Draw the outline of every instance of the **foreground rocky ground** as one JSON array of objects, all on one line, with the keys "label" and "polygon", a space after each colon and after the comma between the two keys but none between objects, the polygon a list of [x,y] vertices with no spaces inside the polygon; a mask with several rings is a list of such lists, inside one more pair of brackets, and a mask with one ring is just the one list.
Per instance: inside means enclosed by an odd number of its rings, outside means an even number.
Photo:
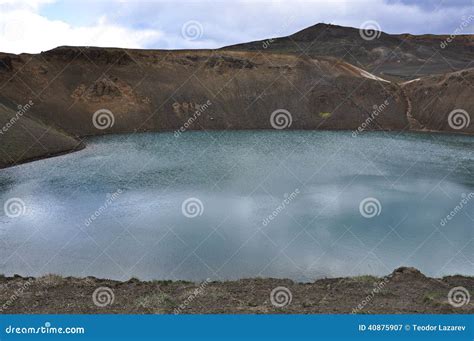
[{"label": "foreground rocky ground", "polygon": [[[246,279],[237,281],[192,283],[188,282],[156,281],[144,282],[134,279],[124,282],[113,281],[89,277],[83,279],[50,275],[35,279],[17,276],[13,277],[0,277],[0,311],[5,314],[30,313],[148,313],[153,314],[240,313],[359,313],[363,314],[378,313],[444,313],[448,314],[461,313],[474,313],[474,304],[465,294],[474,292],[474,277],[452,276],[436,279],[427,277],[414,268],[399,268],[390,275],[382,278],[367,276],[348,278],[321,279],[311,283],[298,283],[282,279]],[[452,294],[451,305],[448,298],[450,290]]]}]

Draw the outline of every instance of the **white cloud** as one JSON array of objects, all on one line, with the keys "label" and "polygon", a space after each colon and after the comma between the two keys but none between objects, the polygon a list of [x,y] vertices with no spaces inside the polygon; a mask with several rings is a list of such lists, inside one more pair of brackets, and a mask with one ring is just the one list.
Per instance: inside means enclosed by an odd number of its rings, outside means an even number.
[{"label": "white cloud", "polygon": [[163,33],[158,30],[150,29],[136,30],[108,22],[105,16],[98,19],[95,25],[78,27],[74,27],[63,21],[57,20],[50,20],[36,13],[37,7],[33,6],[39,2],[30,1],[32,6],[19,9],[7,10],[3,10],[0,16],[0,45],[2,52],[19,53],[36,53],[63,45],[117,47],[140,48],[145,46],[151,41],[156,41],[162,37]]}]

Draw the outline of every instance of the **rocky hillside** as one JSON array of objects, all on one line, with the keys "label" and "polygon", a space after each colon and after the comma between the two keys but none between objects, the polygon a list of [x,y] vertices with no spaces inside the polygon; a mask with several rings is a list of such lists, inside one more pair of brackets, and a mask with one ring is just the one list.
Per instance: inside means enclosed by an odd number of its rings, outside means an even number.
[{"label": "rocky hillside", "polygon": [[0,104],[0,124],[2,127],[0,131],[0,168],[40,158],[52,156],[82,148],[83,144],[66,134],[38,121],[25,116],[27,110],[36,104],[32,101],[14,111]]},{"label": "rocky hillside", "polygon": [[427,77],[413,80],[402,85],[411,100],[413,107],[413,115],[421,125],[422,130],[439,131],[443,131],[474,134],[474,117],[474,102],[473,98],[474,88],[474,68],[445,74]]},{"label": "rocky hillside", "polygon": [[266,52],[294,53],[298,55],[319,56],[330,56],[342,59],[352,64],[363,68],[370,72],[383,77],[399,81],[408,80],[422,76],[455,71],[470,67],[474,56],[474,35],[459,35],[452,39],[446,35],[412,35],[408,34],[392,35],[376,31],[363,31],[362,36],[359,29],[326,24],[317,24],[289,36],[235,45],[224,48],[230,50],[250,50]]}]

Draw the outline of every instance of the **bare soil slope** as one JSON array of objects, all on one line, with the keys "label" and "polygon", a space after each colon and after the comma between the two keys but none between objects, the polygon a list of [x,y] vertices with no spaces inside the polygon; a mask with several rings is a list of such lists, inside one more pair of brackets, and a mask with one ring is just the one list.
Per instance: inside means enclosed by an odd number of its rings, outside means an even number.
[{"label": "bare soil slope", "polygon": [[[441,75],[427,77],[412,81],[402,85],[411,101],[413,105],[412,114],[420,124],[424,130],[437,131],[441,131],[474,134],[474,68],[469,69]],[[454,112],[450,119],[450,113],[458,109],[458,113]]]},{"label": "bare soil slope", "polygon": [[6,107],[0,103],[0,126],[2,127],[0,133],[0,168],[21,163],[27,161],[61,154],[82,148],[83,146],[80,142],[64,133],[33,119],[26,116],[27,114],[20,110],[14,111]]},{"label": "bare soil slope", "polygon": [[[277,53],[275,52],[292,53],[297,55],[320,56],[330,56],[342,59],[349,63],[363,68],[372,73],[398,81],[407,80],[428,75],[445,73],[472,67],[474,58],[474,35],[457,35],[453,40],[447,35],[415,35],[407,34],[393,35],[378,31],[367,31],[361,36],[360,29],[327,24],[317,24],[285,37],[252,42],[230,46],[225,48],[231,50],[250,50]],[[449,38],[450,42],[446,43]]]}]

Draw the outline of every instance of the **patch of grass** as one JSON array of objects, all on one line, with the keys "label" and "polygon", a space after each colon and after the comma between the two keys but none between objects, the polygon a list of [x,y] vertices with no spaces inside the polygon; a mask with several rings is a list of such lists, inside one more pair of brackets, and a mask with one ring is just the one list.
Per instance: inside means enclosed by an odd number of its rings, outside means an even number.
[{"label": "patch of grass", "polygon": [[328,112],[321,112],[320,111],[319,116],[324,119],[328,118],[332,116],[332,113]]},{"label": "patch of grass", "polygon": [[170,308],[175,306],[176,304],[172,298],[172,297],[163,292],[155,293],[137,298],[135,302],[135,305],[140,308],[149,309],[153,310],[161,308]]},{"label": "patch of grass", "polygon": [[65,281],[65,279],[61,276],[53,274],[48,274],[38,278],[38,281],[42,283],[47,286],[58,286],[64,283]]},{"label": "patch of grass", "polygon": [[357,282],[366,283],[371,283],[376,282],[380,279],[374,276],[368,275],[362,275],[360,276],[356,276],[352,277],[352,280]]},{"label": "patch of grass", "polygon": [[442,295],[440,293],[434,292],[430,292],[424,294],[422,299],[423,303],[430,304],[439,304],[439,301]]}]

